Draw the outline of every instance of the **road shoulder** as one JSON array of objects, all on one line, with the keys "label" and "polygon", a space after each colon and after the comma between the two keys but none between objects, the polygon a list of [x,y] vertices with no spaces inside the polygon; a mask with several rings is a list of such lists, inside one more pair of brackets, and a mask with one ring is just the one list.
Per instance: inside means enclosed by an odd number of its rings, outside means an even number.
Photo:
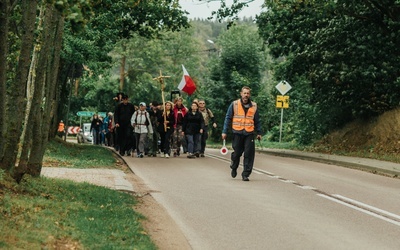
[{"label": "road shoulder", "polygon": [[[129,170],[125,173],[127,174],[126,179],[131,182],[135,190],[134,194],[137,198],[138,202],[135,206],[135,210],[146,217],[141,222],[146,231],[160,250],[167,249],[182,250],[191,249],[190,245],[182,231],[163,206],[160,205],[151,195],[154,191],[149,189],[144,183],[142,179]],[[125,167],[129,169],[126,165]]]}]

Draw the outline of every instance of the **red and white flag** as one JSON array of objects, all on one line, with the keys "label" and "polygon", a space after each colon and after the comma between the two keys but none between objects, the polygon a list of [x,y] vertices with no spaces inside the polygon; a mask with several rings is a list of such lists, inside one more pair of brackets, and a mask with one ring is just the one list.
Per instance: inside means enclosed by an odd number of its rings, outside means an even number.
[{"label": "red and white flag", "polygon": [[183,71],[183,76],[181,81],[178,86],[178,89],[185,92],[189,95],[191,95],[195,92],[196,88],[196,86],[194,82],[190,76],[189,75],[187,71],[184,66],[185,65],[182,65]]}]

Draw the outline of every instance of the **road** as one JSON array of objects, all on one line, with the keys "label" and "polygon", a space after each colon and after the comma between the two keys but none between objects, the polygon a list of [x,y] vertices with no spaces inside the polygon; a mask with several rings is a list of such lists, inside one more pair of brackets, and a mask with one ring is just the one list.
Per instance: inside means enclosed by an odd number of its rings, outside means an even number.
[{"label": "road", "polygon": [[256,153],[255,168],[249,182],[243,182],[240,177],[241,167],[235,180],[230,177],[229,156],[222,156],[217,149],[207,149],[206,158],[189,159],[182,155],[176,158],[138,158],[124,157],[136,175],[143,179],[149,188],[153,190],[152,195],[160,204],[164,206],[183,231],[193,249],[362,249],[400,249],[400,180],[377,175],[357,170],[326,164]]}]

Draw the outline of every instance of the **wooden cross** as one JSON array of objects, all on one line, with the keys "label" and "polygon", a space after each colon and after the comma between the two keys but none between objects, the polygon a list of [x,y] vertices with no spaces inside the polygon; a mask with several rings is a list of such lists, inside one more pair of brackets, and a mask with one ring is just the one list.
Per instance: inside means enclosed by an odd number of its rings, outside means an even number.
[{"label": "wooden cross", "polygon": [[164,79],[166,78],[170,78],[170,76],[163,76],[161,70],[160,71],[160,75],[157,77],[152,79],[158,81],[161,85],[161,92],[163,104],[164,112],[164,131],[168,130],[167,129],[167,126],[165,122],[166,122],[166,110],[165,106],[164,89]]},{"label": "wooden cross", "polygon": [[[164,88],[164,79],[166,78],[170,78],[170,76],[166,76],[162,75],[161,69],[160,71],[160,75],[157,77],[152,79],[158,81],[161,85],[161,89],[163,92]],[[164,103],[164,100],[163,101]]]}]

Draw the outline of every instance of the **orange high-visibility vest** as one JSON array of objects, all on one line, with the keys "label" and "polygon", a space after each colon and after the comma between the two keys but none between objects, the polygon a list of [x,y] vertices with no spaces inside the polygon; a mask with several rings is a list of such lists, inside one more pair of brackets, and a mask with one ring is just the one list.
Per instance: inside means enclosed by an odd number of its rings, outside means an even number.
[{"label": "orange high-visibility vest", "polygon": [[256,102],[252,102],[252,106],[248,109],[246,115],[244,109],[241,103],[240,99],[233,102],[233,111],[234,113],[232,121],[232,126],[233,130],[235,130],[240,131],[244,129],[248,132],[253,132],[254,130],[254,116],[256,112],[257,108]]}]

